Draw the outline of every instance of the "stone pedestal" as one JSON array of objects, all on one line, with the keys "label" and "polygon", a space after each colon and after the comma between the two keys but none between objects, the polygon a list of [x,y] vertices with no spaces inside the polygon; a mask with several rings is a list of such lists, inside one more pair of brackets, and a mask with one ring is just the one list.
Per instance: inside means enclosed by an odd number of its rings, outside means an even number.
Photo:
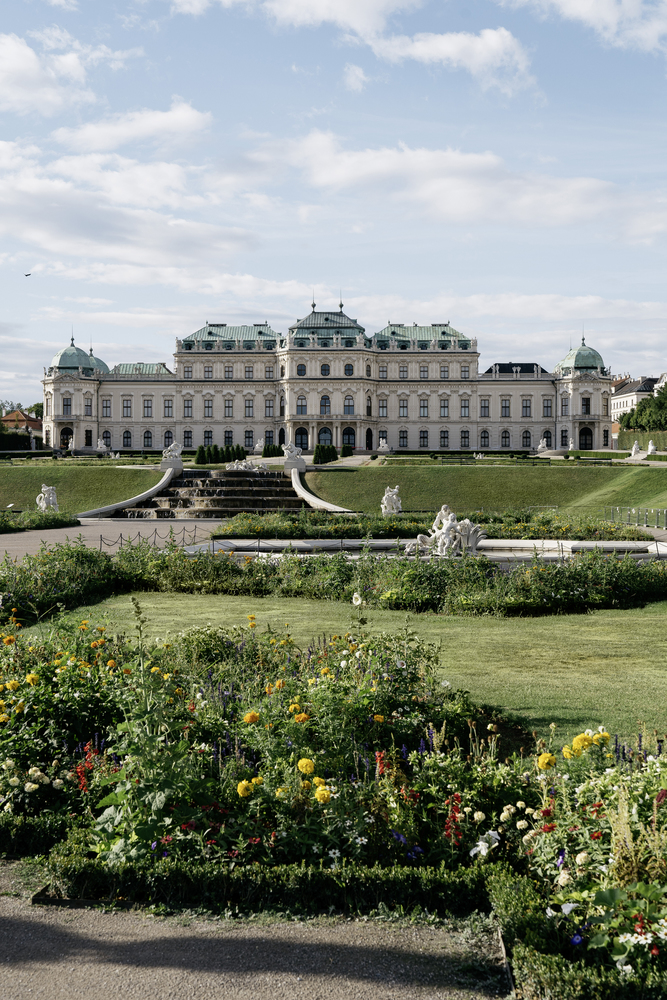
[{"label": "stone pedestal", "polygon": [[160,468],[162,471],[166,471],[170,469],[174,469],[179,472],[183,471],[184,466],[182,460],[179,458],[163,458],[160,464]]},{"label": "stone pedestal", "polygon": [[306,468],[306,462],[301,456],[291,459],[286,459],[284,465],[284,470],[286,473],[290,472],[294,469],[296,469],[300,472],[305,472]]}]

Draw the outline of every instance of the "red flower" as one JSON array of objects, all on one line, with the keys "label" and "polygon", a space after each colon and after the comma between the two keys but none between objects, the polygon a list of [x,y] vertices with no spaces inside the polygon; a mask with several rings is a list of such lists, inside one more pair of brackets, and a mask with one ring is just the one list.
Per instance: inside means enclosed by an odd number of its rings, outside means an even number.
[{"label": "red flower", "polygon": [[259,837],[255,837],[253,838],[249,838],[248,841],[249,844],[253,844],[255,845],[261,843],[261,838]]},{"label": "red flower", "polygon": [[545,833],[545,834],[551,832],[556,829],[556,823],[546,823],[540,828],[540,832]]},{"label": "red flower", "polygon": [[651,949],[650,953],[653,957],[657,957],[660,953],[659,949],[657,945],[654,945]]},{"label": "red flower", "polygon": [[595,831],[590,834],[591,840],[598,840],[602,838],[602,833],[599,831]]},{"label": "red flower", "polygon": [[196,824],[195,820],[191,820],[187,822],[182,824],[181,825],[181,830],[193,830],[196,828]]},{"label": "red flower", "polygon": [[553,809],[549,808],[545,808],[540,811],[540,814],[544,817],[550,817],[553,813]]}]

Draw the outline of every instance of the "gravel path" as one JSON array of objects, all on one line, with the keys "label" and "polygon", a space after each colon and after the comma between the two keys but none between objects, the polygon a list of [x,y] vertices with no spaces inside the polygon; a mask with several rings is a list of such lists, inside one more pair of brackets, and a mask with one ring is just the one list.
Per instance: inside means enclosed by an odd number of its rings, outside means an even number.
[{"label": "gravel path", "polygon": [[3,1000],[67,1000],[112,995],[140,1000],[338,1000],[489,1000],[507,995],[495,938],[480,928],[461,927],[448,931],[435,928],[329,918],[306,922],[279,920],[233,920],[180,916],[163,918],[140,912],[104,912],[98,909],[68,909],[49,906],[32,906],[18,869],[4,863],[0,878],[4,892],[0,896],[0,956]]},{"label": "gravel path", "polygon": [[196,521],[190,520],[153,521],[144,523],[135,521],[106,519],[87,519],[78,526],[67,528],[39,529],[0,535],[0,559],[5,551],[12,558],[21,558],[26,554],[37,554],[43,541],[48,545],[81,538],[87,546],[114,553],[121,545],[121,536],[126,543],[129,538],[136,540],[138,536],[155,542],[161,547],[165,546],[171,526],[179,544],[183,537],[186,545],[205,541],[221,522],[217,520],[202,519]]}]

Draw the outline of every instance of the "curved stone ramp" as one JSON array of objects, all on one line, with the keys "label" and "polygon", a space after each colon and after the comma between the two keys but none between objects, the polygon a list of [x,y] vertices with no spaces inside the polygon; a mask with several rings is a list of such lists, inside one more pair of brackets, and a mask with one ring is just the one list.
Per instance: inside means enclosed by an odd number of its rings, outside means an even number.
[{"label": "curved stone ramp", "polygon": [[354,514],[350,510],[330,503],[320,499],[310,492],[302,482],[300,476],[300,471],[294,467],[291,471],[292,486],[298,496],[314,509],[337,513],[343,513]]},{"label": "curved stone ramp", "polygon": [[77,518],[101,518],[110,517],[118,511],[123,510],[145,500],[150,499],[162,490],[167,487],[176,474],[181,474],[177,468],[172,467],[166,470],[160,481],[154,486],[140,494],[123,501],[113,504],[83,512],[77,513]]}]

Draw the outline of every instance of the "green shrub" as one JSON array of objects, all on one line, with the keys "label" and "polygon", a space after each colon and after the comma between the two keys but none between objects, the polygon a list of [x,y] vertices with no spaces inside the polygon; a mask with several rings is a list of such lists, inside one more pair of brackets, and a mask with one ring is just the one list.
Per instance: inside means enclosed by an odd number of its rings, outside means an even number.
[{"label": "green shrub", "polygon": [[313,456],[313,464],[325,464],[337,460],[338,454],[334,445],[327,445],[317,444]]},{"label": "green shrub", "polygon": [[264,458],[283,457],[283,453],[281,448],[279,445],[271,444],[265,444],[262,453],[262,457]]},{"label": "green shrub", "polygon": [[354,448],[350,445],[343,444],[341,451],[341,458],[350,457],[354,454]]},{"label": "green shrub", "polygon": [[76,526],[80,523],[76,517],[70,514],[48,509],[44,511],[39,510],[25,511],[18,514],[13,514],[9,512],[0,512],[0,533],[12,533],[29,530]]},{"label": "green shrub", "polygon": [[199,466],[207,464],[206,450],[203,445],[199,445],[196,452],[195,459],[195,464]]},{"label": "green shrub", "polygon": [[0,816],[0,855],[5,854],[16,856],[33,856],[46,854],[57,844],[65,839],[72,827],[78,821],[61,814],[47,813],[35,816],[16,815],[2,812]]},{"label": "green shrub", "polygon": [[535,948],[518,942],[514,949],[511,962],[519,996],[527,1000],[612,1000],[662,1000],[667,994],[667,974],[650,970],[645,975],[628,977],[621,975],[617,969],[588,965],[583,961],[556,954],[546,954]]}]

